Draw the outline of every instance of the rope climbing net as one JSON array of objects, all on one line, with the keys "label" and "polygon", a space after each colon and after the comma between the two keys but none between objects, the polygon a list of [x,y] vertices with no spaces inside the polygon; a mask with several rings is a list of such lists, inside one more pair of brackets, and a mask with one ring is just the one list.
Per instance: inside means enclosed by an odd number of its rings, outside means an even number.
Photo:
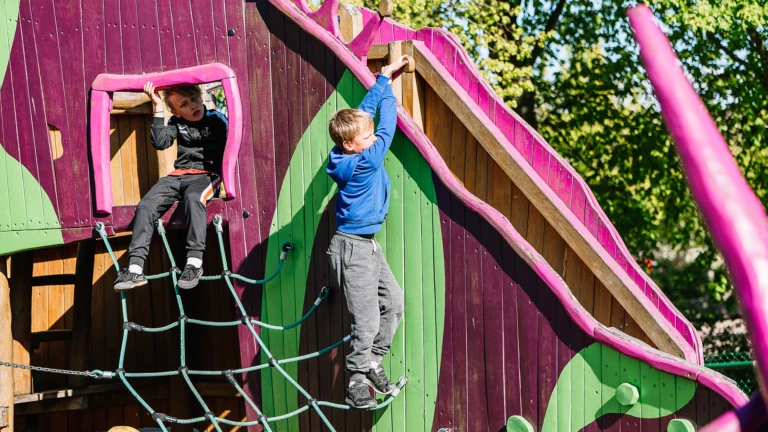
[{"label": "rope climbing net", "polygon": [[[174,292],[180,315],[177,321],[162,327],[148,327],[129,321],[126,294],[121,292],[120,297],[123,322],[123,332],[118,367],[115,371],[73,371],[15,364],[0,361],[0,365],[34,370],[43,372],[82,375],[97,379],[106,379],[118,377],[126,388],[149,413],[161,429],[166,432],[168,424],[193,424],[208,421],[220,432],[222,424],[233,426],[252,426],[261,424],[266,431],[272,431],[269,424],[290,418],[310,409],[314,410],[331,431],[336,431],[321,410],[323,406],[345,410],[356,409],[349,406],[315,399],[285,371],[282,365],[318,357],[351,340],[349,334],[341,340],[317,352],[284,359],[275,358],[256,331],[256,326],[272,330],[285,331],[297,327],[313,313],[328,296],[329,290],[325,286],[310,309],[297,321],[288,325],[271,325],[249,317],[234,288],[233,279],[254,285],[260,285],[276,278],[294,245],[288,243],[282,244],[278,266],[270,276],[260,280],[250,279],[231,272],[228,268],[223,239],[223,225],[221,215],[216,215],[213,221],[218,241],[223,269],[220,275],[200,277],[203,281],[224,280],[237,306],[241,320],[221,322],[199,320],[187,317],[176,280],[181,271],[176,265],[167,239],[162,221],[158,220],[157,230],[163,242],[171,267],[170,271],[154,275],[147,275],[145,279],[150,280],[168,277],[172,279]],[[187,368],[186,347],[186,329],[188,325],[223,327],[245,325],[266,357],[270,359],[265,363],[245,368],[215,371],[194,370]],[[128,336],[131,331],[153,333],[165,332],[178,327],[180,331],[180,365],[178,370],[140,373],[125,371],[124,365]],[[274,368],[306,398],[307,404],[291,412],[272,417],[266,417],[240,385],[236,375]],[[128,378],[153,378],[181,376],[204,411],[204,415],[196,418],[182,419],[155,411],[138,393],[130,383]],[[218,417],[212,413],[191,380],[190,376],[223,376],[240,394],[257,415],[257,420],[241,422]],[[103,241],[116,270],[120,272],[120,267],[112,249],[103,223],[98,223],[95,228]],[[398,395],[407,382],[407,377],[400,377],[395,390],[379,406],[366,410],[375,410],[387,407]]]}]

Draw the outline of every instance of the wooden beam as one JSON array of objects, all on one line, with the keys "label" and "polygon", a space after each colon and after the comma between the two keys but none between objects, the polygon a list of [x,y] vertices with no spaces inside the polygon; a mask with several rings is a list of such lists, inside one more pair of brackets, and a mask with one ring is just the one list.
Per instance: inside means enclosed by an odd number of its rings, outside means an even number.
[{"label": "wooden beam", "polygon": [[372,45],[369,50],[366,57],[370,60],[383,60],[389,57],[390,53],[389,44],[381,44],[379,45]]},{"label": "wooden beam", "polygon": [[66,285],[71,285],[75,283],[75,274],[61,274],[59,275],[48,275],[36,276],[32,277],[31,284],[33,286]]},{"label": "wooden beam", "polygon": [[[403,106],[423,132],[426,121],[424,105],[425,101],[425,85],[424,81],[417,73],[405,71],[401,76],[403,90]],[[413,43],[411,40],[404,43],[404,53],[415,61]]]},{"label": "wooden beam", "polygon": [[40,401],[36,403],[31,403],[18,405],[15,410],[15,415],[21,416],[35,414],[39,414],[49,412],[55,412],[79,410],[84,409],[89,407],[87,396],[77,396],[72,398],[48,400]]},{"label": "wooden beam", "polygon": [[[31,310],[33,255],[31,251],[16,253],[11,258],[11,268],[9,281],[11,309],[13,316],[12,326],[13,348],[13,362],[19,364],[30,365],[31,335]],[[33,391],[31,371],[22,369],[14,369],[14,394],[27,394]]]},{"label": "wooden beam", "polygon": [[480,109],[458,85],[429,50],[420,43],[414,43],[414,54],[417,70],[478,141],[537,209],[605,286],[643,330],[660,349],[678,357],[685,358],[685,341],[663,318],[659,320],[659,313],[646,297],[633,293],[634,282],[626,274],[615,270],[610,258],[594,236],[579,229],[569,220],[564,210],[555,205],[560,200],[549,187],[545,185],[525,160],[512,154],[502,142],[506,140],[497,128],[486,124],[485,116]]},{"label": "wooden beam", "polygon": [[[95,247],[95,240],[86,240],[79,243],[76,262],[73,313],[73,322],[70,367],[74,370],[89,370],[90,348],[91,312]],[[68,381],[70,387],[81,387],[87,384],[87,378],[78,376],[71,376]]]},{"label": "wooden beam", "polygon": [[37,332],[31,332],[31,338],[33,350],[39,343],[45,342],[68,341],[72,339],[72,329],[54,329],[52,330],[43,331]]},{"label": "wooden beam", "polygon": [[359,7],[352,5],[341,3],[338,10],[340,21],[340,28],[341,34],[344,40],[349,43],[360,33],[363,27],[363,22],[362,13]]},{"label": "wooden beam", "polygon": [[[12,320],[10,298],[10,287],[6,276],[7,270],[3,259],[0,265],[0,360],[7,361],[13,361],[13,355]],[[0,431],[13,431],[14,406],[13,402],[14,392],[14,370],[10,368],[0,366]]]}]

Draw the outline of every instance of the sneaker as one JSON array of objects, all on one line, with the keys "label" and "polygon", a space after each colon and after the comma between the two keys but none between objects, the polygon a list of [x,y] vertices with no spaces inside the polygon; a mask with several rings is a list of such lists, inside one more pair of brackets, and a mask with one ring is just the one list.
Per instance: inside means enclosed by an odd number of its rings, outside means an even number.
[{"label": "sneaker", "polygon": [[126,268],[119,271],[118,277],[115,282],[114,290],[118,292],[125,291],[132,289],[136,287],[145,285],[148,283],[144,275],[131,272]]},{"label": "sneaker", "polygon": [[365,383],[376,392],[380,394],[390,394],[396,387],[394,383],[390,382],[383,368],[379,365],[377,368],[369,370],[366,375]]},{"label": "sneaker", "polygon": [[375,408],[377,405],[376,400],[371,396],[369,388],[365,382],[359,381],[351,381],[349,386],[346,390],[346,394],[345,403],[354,408],[362,409]]},{"label": "sneaker", "polygon": [[188,264],[184,269],[181,276],[178,281],[178,287],[182,289],[190,289],[196,287],[198,283],[200,277],[203,273],[202,267],[198,268]]}]

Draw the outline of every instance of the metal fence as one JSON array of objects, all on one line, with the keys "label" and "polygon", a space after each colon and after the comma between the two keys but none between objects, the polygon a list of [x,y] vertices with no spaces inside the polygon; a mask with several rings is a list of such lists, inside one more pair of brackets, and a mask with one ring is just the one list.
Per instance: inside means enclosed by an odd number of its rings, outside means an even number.
[{"label": "metal fence", "polygon": [[751,395],[758,390],[758,384],[754,370],[754,363],[751,352],[727,352],[714,355],[704,355],[704,361],[706,367],[713,369],[734,380],[740,389],[748,395]]}]

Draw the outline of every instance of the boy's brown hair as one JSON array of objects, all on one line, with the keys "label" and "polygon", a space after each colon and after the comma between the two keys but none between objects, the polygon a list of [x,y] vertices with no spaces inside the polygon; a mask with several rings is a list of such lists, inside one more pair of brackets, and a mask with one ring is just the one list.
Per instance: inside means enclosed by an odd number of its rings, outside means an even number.
[{"label": "boy's brown hair", "polygon": [[367,112],[356,109],[341,109],[335,113],[329,123],[329,133],[336,146],[343,151],[343,141],[352,141],[367,125],[372,129],[374,125],[373,120]]},{"label": "boy's brown hair", "polygon": [[199,86],[195,85],[186,86],[175,88],[171,88],[164,91],[163,99],[166,105],[170,110],[174,109],[170,101],[170,96],[174,94],[184,97],[202,96],[202,92]]}]

